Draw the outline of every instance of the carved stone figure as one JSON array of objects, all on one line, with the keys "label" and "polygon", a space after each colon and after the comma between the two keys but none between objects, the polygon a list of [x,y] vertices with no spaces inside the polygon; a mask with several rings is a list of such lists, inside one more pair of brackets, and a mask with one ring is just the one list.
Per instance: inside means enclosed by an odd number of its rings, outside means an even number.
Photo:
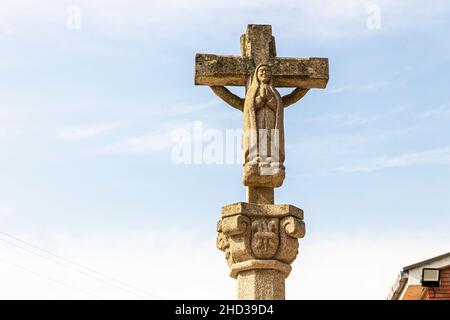
[{"label": "carved stone figure", "polygon": [[270,64],[259,64],[248,79],[247,92],[244,100],[224,87],[212,86],[213,92],[230,105],[244,112],[243,137],[244,171],[244,185],[251,186],[278,187],[282,184],[285,175],[284,170],[285,151],[284,142],[284,108],[297,102],[307,93],[309,89],[297,88],[290,94],[282,97],[273,85],[272,70]]}]

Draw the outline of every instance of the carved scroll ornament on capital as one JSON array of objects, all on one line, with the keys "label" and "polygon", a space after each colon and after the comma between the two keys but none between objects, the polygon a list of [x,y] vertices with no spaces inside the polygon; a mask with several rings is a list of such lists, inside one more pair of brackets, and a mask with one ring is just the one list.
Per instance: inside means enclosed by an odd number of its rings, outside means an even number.
[{"label": "carved scroll ornament on capital", "polygon": [[295,259],[298,252],[298,239],[303,237],[305,233],[305,227],[304,222],[296,217],[290,216],[282,218],[267,218],[255,217],[251,218],[243,215],[235,215],[237,216],[226,217],[218,222],[217,248],[224,251],[229,266],[241,262],[254,259],[274,259],[291,264]]}]

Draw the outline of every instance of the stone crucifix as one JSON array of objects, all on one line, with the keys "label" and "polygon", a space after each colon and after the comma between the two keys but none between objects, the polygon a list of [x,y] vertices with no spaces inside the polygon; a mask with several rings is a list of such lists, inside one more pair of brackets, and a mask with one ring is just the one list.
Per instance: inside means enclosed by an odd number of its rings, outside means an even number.
[{"label": "stone crucifix", "polygon": [[[325,88],[329,79],[328,58],[285,58],[276,56],[275,42],[270,25],[248,25],[246,33],[241,36],[241,56],[223,56],[208,54],[197,54],[195,60],[195,85],[207,85],[222,99],[231,106],[243,112],[243,138],[242,145],[244,157],[243,181],[247,191],[246,202],[240,202],[222,207],[221,218],[218,223],[217,247],[224,252],[231,271],[230,275],[238,280],[238,299],[285,299],[285,281],[291,270],[290,264],[295,260],[298,252],[298,239],[303,237],[305,233],[302,210],[291,205],[274,205],[274,189],[281,186],[285,178],[284,115],[284,108],[297,102],[312,88]],[[246,86],[245,99],[234,94],[225,86]],[[295,88],[289,95],[281,96],[276,87],[290,87]]]},{"label": "stone crucifix", "polygon": [[[310,88],[325,88],[328,80],[328,59],[320,58],[292,58],[276,57],[275,39],[272,35],[272,29],[270,25],[248,25],[246,33],[241,36],[241,50],[242,56],[223,56],[208,54],[197,54],[195,64],[195,85],[209,85],[214,93],[230,105],[244,113],[244,128],[243,145],[244,163],[243,182],[247,189],[247,201],[274,204],[274,188],[282,185],[285,175],[284,161],[285,157],[284,138],[284,108],[295,103],[305,95]],[[245,99],[239,97],[228,90],[225,86],[246,86],[246,92]],[[275,87],[295,87],[291,94],[281,97]]]}]

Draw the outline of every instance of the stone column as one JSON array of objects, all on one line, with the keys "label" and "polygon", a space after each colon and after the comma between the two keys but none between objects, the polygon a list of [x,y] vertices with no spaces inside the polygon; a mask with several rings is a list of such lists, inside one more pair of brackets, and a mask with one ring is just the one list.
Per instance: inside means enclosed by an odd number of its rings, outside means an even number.
[{"label": "stone column", "polygon": [[291,270],[291,264],[295,259],[298,253],[298,239],[305,236],[305,225],[303,221],[303,211],[291,205],[260,204],[243,202],[239,202],[222,207],[221,218],[218,223],[217,247],[224,252],[226,259],[231,271],[230,276],[238,280],[238,299],[251,300],[285,300],[285,281]]}]

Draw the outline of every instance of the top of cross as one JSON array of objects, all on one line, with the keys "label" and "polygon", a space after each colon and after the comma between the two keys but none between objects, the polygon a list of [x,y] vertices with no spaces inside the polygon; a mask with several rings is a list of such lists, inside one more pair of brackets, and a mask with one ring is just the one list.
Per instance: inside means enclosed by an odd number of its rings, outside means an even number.
[{"label": "top of cross", "polygon": [[324,58],[292,58],[276,57],[275,39],[272,35],[272,27],[269,25],[256,25],[252,24],[247,26],[246,33],[242,35],[240,40],[242,56],[222,56],[210,54],[196,54],[195,77],[195,85],[222,86],[242,86],[246,85],[247,77],[255,70],[256,66],[262,63],[269,63],[272,67],[272,73],[274,80],[274,86],[283,87],[325,88],[328,81],[328,59]]},{"label": "top of cross", "polygon": [[246,33],[242,35],[240,39],[241,51],[242,56],[252,59],[255,65],[258,65],[262,63],[268,63],[272,59],[276,57],[276,52],[275,39],[272,35],[272,25],[248,25]]}]

